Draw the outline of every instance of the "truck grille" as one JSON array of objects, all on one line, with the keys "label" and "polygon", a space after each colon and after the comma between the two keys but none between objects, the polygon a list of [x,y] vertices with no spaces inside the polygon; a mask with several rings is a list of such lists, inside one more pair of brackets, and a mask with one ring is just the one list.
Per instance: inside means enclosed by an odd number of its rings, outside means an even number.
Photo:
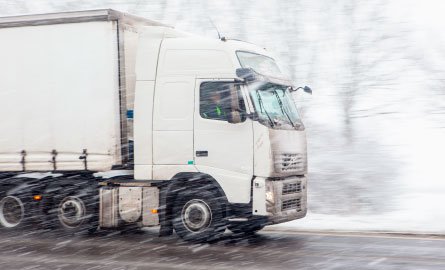
[{"label": "truck grille", "polygon": [[295,198],[297,199],[292,199],[283,201],[282,204],[281,210],[283,211],[287,210],[296,209],[298,213],[300,210],[301,212],[301,199],[299,198]]},{"label": "truck grille", "polygon": [[295,183],[287,183],[283,185],[282,191],[282,195],[286,195],[296,193],[300,193],[302,189],[301,186],[301,182],[297,182]]},{"label": "truck grille", "polygon": [[275,172],[304,172],[306,168],[306,156],[302,154],[296,153],[278,153],[274,155]]}]

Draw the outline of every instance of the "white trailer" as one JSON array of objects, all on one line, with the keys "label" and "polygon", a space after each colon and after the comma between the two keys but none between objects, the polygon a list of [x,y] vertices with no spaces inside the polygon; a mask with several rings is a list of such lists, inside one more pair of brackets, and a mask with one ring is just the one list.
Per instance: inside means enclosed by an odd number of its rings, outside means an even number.
[{"label": "white trailer", "polygon": [[224,39],[208,39],[181,32],[163,24],[111,10],[93,10],[0,18],[0,113],[2,120],[0,127],[0,224],[6,229],[15,229],[37,222],[42,225],[73,232],[122,227],[131,223],[141,227],[161,225],[161,235],[170,234],[174,229],[182,238],[190,240],[209,240],[228,228],[236,232],[251,232],[272,224],[304,217],[306,213],[306,141],[304,127],[290,95],[294,88],[289,80],[283,77],[271,55],[263,49],[248,43]]}]

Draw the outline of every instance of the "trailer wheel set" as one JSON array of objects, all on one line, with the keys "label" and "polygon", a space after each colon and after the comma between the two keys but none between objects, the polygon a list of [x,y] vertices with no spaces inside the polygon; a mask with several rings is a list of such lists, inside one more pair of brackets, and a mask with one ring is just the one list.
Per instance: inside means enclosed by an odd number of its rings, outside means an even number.
[{"label": "trailer wheel set", "polygon": [[64,185],[56,185],[46,184],[46,179],[40,179],[40,184],[34,179],[28,179],[10,178],[3,182],[1,186],[0,197],[0,228],[5,231],[14,231],[22,229],[36,228],[56,230],[66,233],[71,233],[75,234],[95,231],[98,226],[98,199],[96,193],[95,185],[83,186],[86,182],[79,182],[78,184]]}]

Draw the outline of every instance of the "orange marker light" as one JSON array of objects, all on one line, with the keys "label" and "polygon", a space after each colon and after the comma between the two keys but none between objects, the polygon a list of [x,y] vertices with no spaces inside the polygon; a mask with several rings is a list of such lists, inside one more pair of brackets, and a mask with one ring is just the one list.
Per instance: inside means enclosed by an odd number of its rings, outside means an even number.
[{"label": "orange marker light", "polygon": [[158,210],[156,209],[152,209],[151,212],[153,214],[157,214],[158,212]]},{"label": "orange marker light", "polygon": [[39,201],[43,198],[42,197],[41,195],[34,195],[33,198],[34,200]]}]

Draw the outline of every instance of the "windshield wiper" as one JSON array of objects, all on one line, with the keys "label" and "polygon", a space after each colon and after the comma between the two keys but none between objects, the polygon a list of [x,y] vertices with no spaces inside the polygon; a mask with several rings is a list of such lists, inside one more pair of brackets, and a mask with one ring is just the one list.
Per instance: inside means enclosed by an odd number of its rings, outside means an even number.
[{"label": "windshield wiper", "polygon": [[270,116],[265,108],[265,107],[260,94],[259,95],[259,90],[256,90],[257,97],[259,102],[261,112],[263,112],[263,109],[265,113],[269,120],[272,127],[276,126],[275,125],[272,120]]},{"label": "windshield wiper", "polygon": [[289,115],[286,111],[285,109],[284,111],[283,103],[280,97],[279,96],[278,92],[274,89],[273,90],[273,91],[278,101],[280,108],[283,113],[284,114],[286,115],[289,121],[294,128],[296,128],[296,126],[292,120],[291,119]]}]

